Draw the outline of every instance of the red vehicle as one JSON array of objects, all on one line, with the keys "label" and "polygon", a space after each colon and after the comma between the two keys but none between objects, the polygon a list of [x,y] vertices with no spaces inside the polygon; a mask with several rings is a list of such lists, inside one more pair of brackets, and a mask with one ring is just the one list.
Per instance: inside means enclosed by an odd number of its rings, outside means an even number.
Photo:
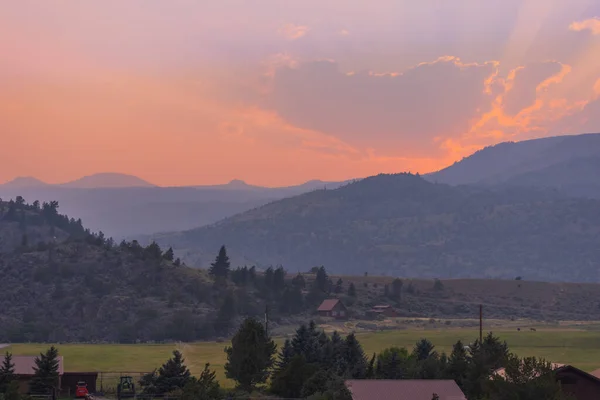
[{"label": "red vehicle", "polygon": [[76,398],[87,398],[89,395],[86,382],[82,381],[78,381],[76,388]]}]

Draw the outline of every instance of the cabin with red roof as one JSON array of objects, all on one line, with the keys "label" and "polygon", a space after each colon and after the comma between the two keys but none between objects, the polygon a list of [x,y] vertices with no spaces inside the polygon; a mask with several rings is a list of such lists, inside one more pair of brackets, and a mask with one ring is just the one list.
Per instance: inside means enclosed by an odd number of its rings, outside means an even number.
[{"label": "cabin with red roof", "polygon": [[321,304],[317,310],[318,314],[323,317],[329,317],[339,319],[348,319],[348,311],[344,304],[338,299],[325,299]]}]

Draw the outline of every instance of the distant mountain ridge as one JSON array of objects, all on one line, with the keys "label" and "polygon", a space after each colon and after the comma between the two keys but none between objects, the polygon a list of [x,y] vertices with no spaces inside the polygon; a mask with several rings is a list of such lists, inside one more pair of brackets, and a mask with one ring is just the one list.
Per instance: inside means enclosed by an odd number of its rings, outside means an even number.
[{"label": "distant mountain ridge", "polygon": [[570,198],[553,189],[539,189],[516,186],[483,187],[434,184],[411,174],[395,174],[370,177],[334,190],[321,190],[277,201],[226,219],[212,225],[188,231],[152,236],[162,246],[172,246],[191,265],[208,267],[216,248],[226,243],[234,263],[260,266],[281,265],[292,271],[308,269],[315,265],[324,265],[334,273],[356,275],[368,274],[428,278],[512,278],[526,275],[528,279],[548,281],[600,281],[600,274],[596,266],[600,256],[600,200]]},{"label": "distant mountain ridge", "polygon": [[79,215],[90,229],[103,232],[118,239],[148,235],[158,232],[185,230],[213,223],[219,220],[280,199],[293,196],[318,189],[339,187],[346,182],[334,182],[310,181],[300,185],[277,188],[254,186],[236,179],[226,184],[183,187],[158,187],[132,176],[121,174],[97,174],[74,181],[68,184],[49,185],[34,178],[19,178],[0,186],[0,198],[7,200],[21,195],[28,201],[59,201],[61,211],[73,215]]},{"label": "distant mountain ridge", "polygon": [[[561,188],[565,189],[565,183],[569,180],[577,180],[579,186],[584,185],[596,186],[598,181],[595,177],[597,169],[597,164],[594,159],[600,157],[600,134],[596,133],[560,136],[516,142],[506,142],[487,147],[440,171],[424,175],[429,181],[453,185],[472,184],[494,185],[503,184],[516,184],[530,186],[539,186]],[[566,176],[567,171],[561,170],[565,167],[571,168]],[[572,193],[576,195],[581,193]]]},{"label": "distant mountain ridge", "polygon": [[157,186],[133,175],[118,173],[99,173],[88,175],[72,181],[56,184],[47,183],[34,177],[17,177],[10,181],[0,185],[0,187],[21,187],[25,188],[46,187],[81,188],[89,189],[90,188],[112,188],[135,187],[155,187]]}]

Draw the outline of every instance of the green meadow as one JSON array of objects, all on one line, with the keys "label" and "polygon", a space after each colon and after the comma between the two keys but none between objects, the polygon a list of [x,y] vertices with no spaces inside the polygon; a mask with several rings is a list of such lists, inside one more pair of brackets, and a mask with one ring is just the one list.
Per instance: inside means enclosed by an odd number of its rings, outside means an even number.
[{"label": "green meadow", "polygon": [[[219,381],[225,386],[231,386],[231,382],[224,377],[224,364],[226,360],[224,349],[227,343],[205,342],[151,345],[147,344],[131,345],[107,344],[57,344],[60,353],[64,358],[65,371],[140,372],[151,371],[169,358],[173,350],[178,349],[184,354],[188,366],[193,374],[199,374],[206,363],[210,363],[212,369],[216,370]],[[521,330],[523,331],[497,329],[493,332],[509,344],[510,350],[521,356],[532,356],[541,357],[553,362],[570,364],[587,371],[600,368],[600,331],[594,330],[559,328],[538,328],[537,331]],[[459,339],[468,344],[478,337],[478,328],[447,328],[443,329],[422,329],[400,330],[357,334],[367,356],[391,346],[397,346],[411,348],[420,338],[426,338],[432,341],[438,351],[450,352],[453,344]],[[5,349],[16,355],[35,355],[49,347],[47,344],[14,344]],[[276,338],[278,345],[283,342],[284,338]]]}]

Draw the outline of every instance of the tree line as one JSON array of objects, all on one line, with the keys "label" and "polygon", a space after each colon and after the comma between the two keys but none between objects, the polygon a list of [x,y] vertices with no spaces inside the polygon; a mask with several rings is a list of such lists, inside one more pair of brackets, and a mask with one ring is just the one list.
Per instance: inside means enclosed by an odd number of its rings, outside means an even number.
[{"label": "tree line", "polygon": [[[521,358],[510,352],[507,343],[490,333],[481,341],[477,339],[469,347],[457,340],[450,355],[436,351],[435,346],[427,339],[419,340],[412,349],[392,347],[367,357],[356,335],[352,333],[344,337],[336,332],[329,336],[312,322],[299,327],[292,338],[287,340],[279,350],[261,322],[250,318],[243,322],[225,350],[227,361],[225,365],[226,377],[236,382],[236,389],[234,393],[222,389],[208,363],[199,378],[192,377],[180,352],[174,350],[173,357],[157,370],[143,377],[140,383],[144,393],[156,395],[166,393],[186,399],[209,400],[245,395],[256,392],[281,398],[304,398],[314,400],[351,400],[351,395],[343,382],[348,379],[445,379],[454,380],[470,400],[566,400],[549,362],[533,357]],[[505,367],[505,376],[494,375],[495,370]]]},{"label": "tree line", "polygon": [[[59,368],[58,349],[52,345],[45,353],[41,353],[35,359],[34,373],[32,378],[29,382],[29,393],[33,395],[52,395],[56,396],[60,390],[59,383]],[[0,366],[0,396],[7,400],[28,400],[28,396],[24,396],[20,394],[19,389],[18,377],[15,372],[15,365],[12,360],[12,353],[6,352],[4,356],[4,360]]]},{"label": "tree line", "polygon": [[[351,400],[351,395],[343,382],[348,379],[453,379],[470,400],[567,400],[556,380],[550,362],[532,357],[521,358],[510,352],[507,344],[491,333],[467,346],[460,341],[456,342],[450,355],[438,352],[429,340],[421,339],[411,350],[401,347],[390,347],[370,356],[366,355],[356,335],[352,333],[344,337],[335,331],[330,335],[319,329],[314,322],[299,327],[291,339],[287,339],[279,351],[262,323],[252,318],[244,320],[226,348],[225,375],[237,384],[234,392],[223,389],[207,363],[199,377],[193,377],[186,365],[184,355],[178,351],[159,368],[143,376],[139,383],[143,394],[155,396],[169,395],[184,400],[216,400],[258,392],[266,396],[277,396],[281,398],[304,398],[314,400]],[[30,382],[30,394],[46,394],[58,391],[58,350],[53,346],[35,359],[34,377]],[[0,392],[6,400],[26,400],[18,393],[18,385],[11,354],[7,352],[0,368]],[[499,368],[505,368],[504,378],[493,373]]]}]

